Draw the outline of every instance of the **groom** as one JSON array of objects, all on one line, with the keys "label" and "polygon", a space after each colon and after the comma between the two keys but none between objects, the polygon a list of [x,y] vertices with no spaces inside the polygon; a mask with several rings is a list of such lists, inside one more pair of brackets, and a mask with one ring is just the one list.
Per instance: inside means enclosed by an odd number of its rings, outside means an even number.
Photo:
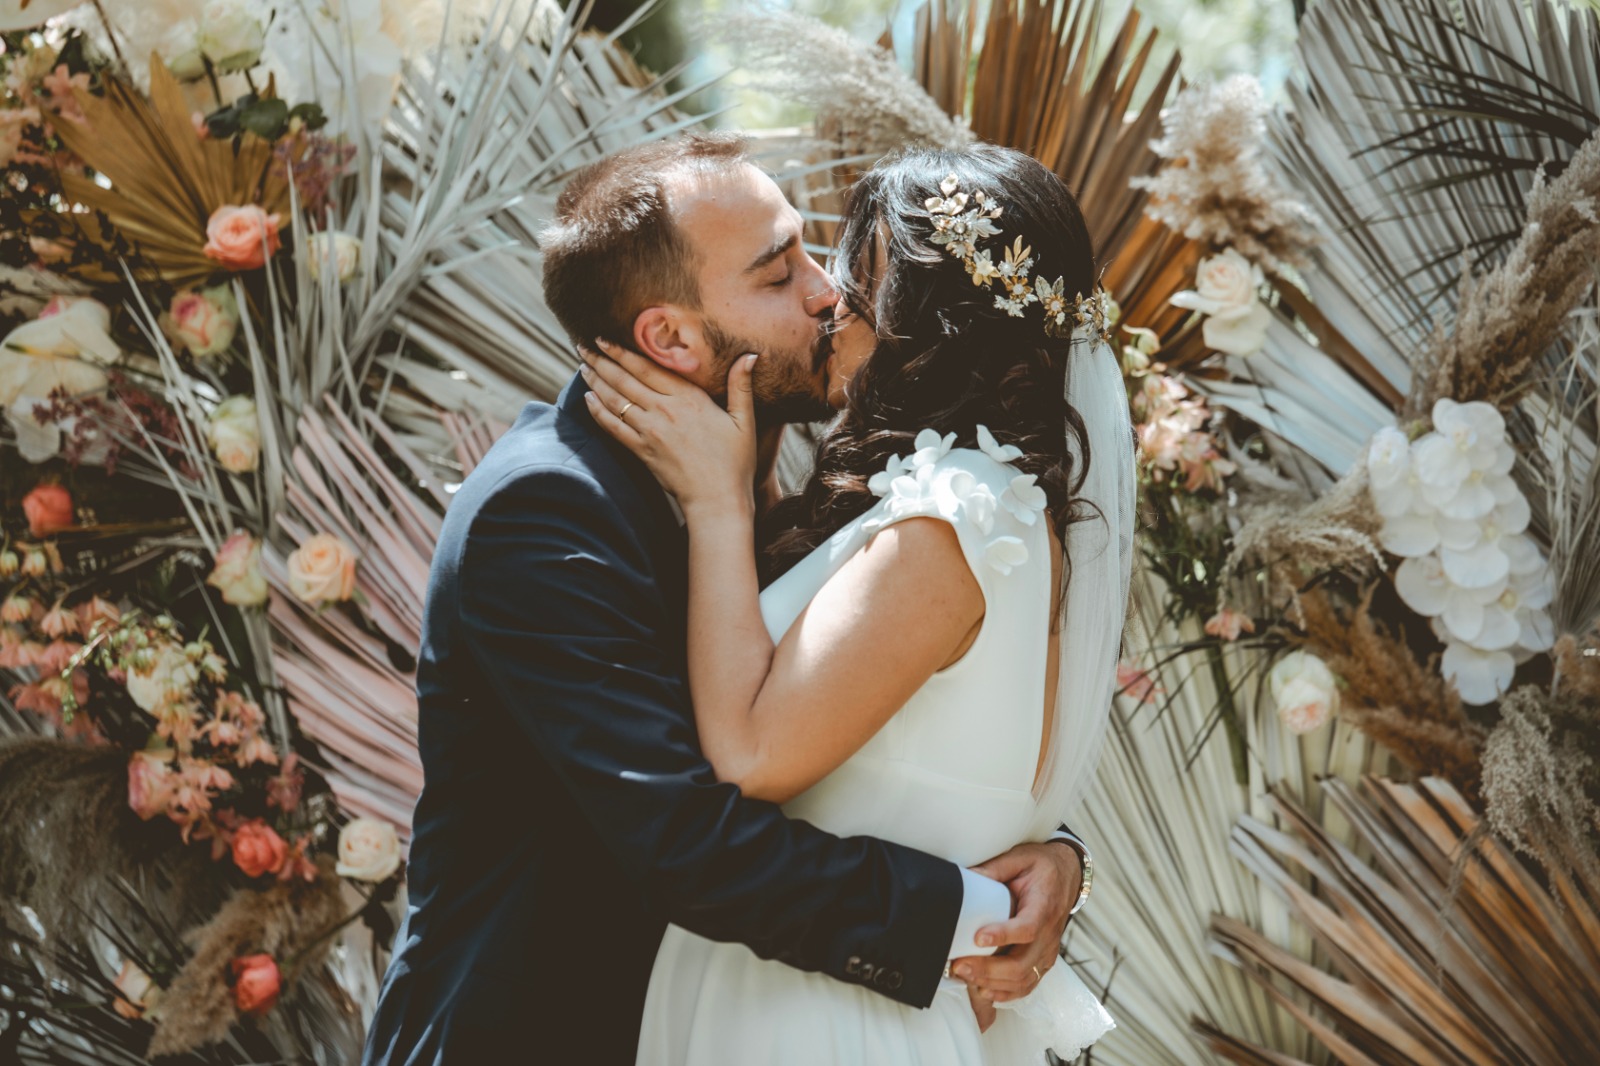
[{"label": "groom", "polygon": [[[948,961],[1014,945],[1005,957],[965,959],[991,991],[1027,990],[1051,964],[1081,877],[1078,852],[1069,844],[1024,844],[983,867],[996,881],[921,852],[873,838],[838,839],[719,782],[698,748],[685,676],[686,541],[673,505],[646,470],[592,422],[576,378],[553,406],[533,402],[455,493],[440,534],[429,582],[418,674],[419,736],[426,785],[415,809],[407,911],[368,1037],[365,1064],[632,1063],[653,958],[666,922],[923,1008],[931,1002]],[[714,392],[723,392],[729,363],[744,351],[762,352],[753,388],[769,423],[830,415],[819,378],[835,292],[801,244],[801,218],[733,138],[700,136],[632,149],[580,171],[561,194],[555,223],[544,236],[546,300],[575,341],[618,340]]]}]

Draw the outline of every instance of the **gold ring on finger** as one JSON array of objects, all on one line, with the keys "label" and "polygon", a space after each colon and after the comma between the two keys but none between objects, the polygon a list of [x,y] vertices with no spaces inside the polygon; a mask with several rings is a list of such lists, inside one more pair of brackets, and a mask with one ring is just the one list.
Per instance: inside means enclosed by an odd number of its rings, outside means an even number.
[{"label": "gold ring on finger", "polygon": [[1037,965],[1032,968],[1037,981],[1042,981],[1042,974],[1039,969]]},{"label": "gold ring on finger", "polygon": [[628,401],[618,413],[619,420],[625,420],[626,416],[630,409],[636,405],[633,401]]}]

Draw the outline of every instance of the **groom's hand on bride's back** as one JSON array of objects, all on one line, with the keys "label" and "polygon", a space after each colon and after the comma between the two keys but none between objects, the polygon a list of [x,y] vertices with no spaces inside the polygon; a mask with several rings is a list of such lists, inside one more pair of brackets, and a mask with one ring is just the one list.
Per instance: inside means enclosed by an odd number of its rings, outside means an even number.
[{"label": "groom's hand on bride's back", "polygon": [[1061,940],[1073,906],[1080,894],[1083,874],[1080,857],[1074,849],[1053,842],[1020,845],[973,869],[978,873],[1005,884],[1013,897],[1013,917],[1005,922],[982,927],[976,935],[978,946],[999,948],[995,955],[956,959],[951,970],[987,999],[1002,1002],[1028,995],[1059,958]]}]

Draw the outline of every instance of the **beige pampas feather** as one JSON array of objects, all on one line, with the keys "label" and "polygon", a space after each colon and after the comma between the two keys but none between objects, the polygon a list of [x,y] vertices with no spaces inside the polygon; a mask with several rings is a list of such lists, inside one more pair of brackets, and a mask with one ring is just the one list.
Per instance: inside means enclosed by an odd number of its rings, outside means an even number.
[{"label": "beige pampas feather", "polygon": [[1310,208],[1283,189],[1262,164],[1267,108],[1259,82],[1249,75],[1237,75],[1217,84],[1195,84],[1183,90],[1163,116],[1163,136],[1151,146],[1166,162],[1155,176],[1136,179],[1132,185],[1150,192],[1146,213],[1188,238],[1218,249],[1232,247],[1273,274],[1282,274],[1286,266],[1303,266],[1305,249],[1314,241],[1316,220]]},{"label": "beige pampas feather", "polygon": [[1436,330],[1418,361],[1404,416],[1411,418],[1427,418],[1435,401],[1444,396],[1460,402],[1486,399],[1504,408],[1515,399],[1530,369],[1565,330],[1568,316],[1594,285],[1593,261],[1600,256],[1600,133],[1591,136],[1555,180],[1545,181],[1542,171],[1528,197],[1526,225],[1511,252],[1501,264],[1475,279],[1469,271],[1463,279],[1453,328]]},{"label": "beige pampas feather", "polygon": [[1246,607],[1253,616],[1270,614],[1298,604],[1298,589],[1310,578],[1336,569],[1360,576],[1385,567],[1376,539],[1379,519],[1368,498],[1366,469],[1363,464],[1308,504],[1289,503],[1282,498],[1261,504],[1234,535],[1233,544],[1222,571],[1227,598]]},{"label": "beige pampas feather", "polygon": [[269,954],[281,968],[285,999],[293,992],[293,976],[317,965],[326,954],[331,941],[318,938],[333,928],[343,917],[340,895],[341,880],[333,874],[331,860],[325,858],[317,881],[309,884],[297,878],[260,890],[238,890],[211,920],[188,935],[195,951],[162,996],[156,1031],[148,1053],[150,1057],[183,1053],[223,1039],[239,1018],[227,977],[233,959],[259,953]]},{"label": "beige pampas feather", "polygon": [[750,86],[813,109],[818,136],[843,144],[864,155],[880,156],[907,145],[958,147],[975,139],[963,122],[953,119],[899,67],[893,55],[809,16],[777,12],[720,12],[701,21],[701,30],[712,39],[728,46],[739,58],[740,68],[750,72]]}]

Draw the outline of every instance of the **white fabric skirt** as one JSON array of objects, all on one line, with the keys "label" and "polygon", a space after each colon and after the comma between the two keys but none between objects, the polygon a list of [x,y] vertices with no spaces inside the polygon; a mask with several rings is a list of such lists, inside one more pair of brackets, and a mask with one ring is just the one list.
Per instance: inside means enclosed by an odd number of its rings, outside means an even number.
[{"label": "white fabric skirt", "polygon": [[928,1009],[911,1008],[864,988],[760,958],[743,945],[712,942],[671,925],[666,932],[649,987],[637,1061],[640,1066],[822,1066],[1043,1066],[1045,1046],[1054,1047],[1066,1062],[1113,1026],[1112,1020],[1083,983],[1063,964],[1053,967],[1034,994],[1012,1009],[1002,1009],[988,1033],[980,1033],[963,984],[945,980]]}]

